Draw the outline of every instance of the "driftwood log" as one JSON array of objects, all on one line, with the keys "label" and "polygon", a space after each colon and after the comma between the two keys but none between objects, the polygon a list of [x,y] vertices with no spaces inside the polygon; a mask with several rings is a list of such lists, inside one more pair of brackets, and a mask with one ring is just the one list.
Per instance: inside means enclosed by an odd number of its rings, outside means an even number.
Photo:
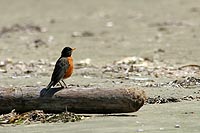
[{"label": "driftwood log", "polygon": [[14,108],[16,112],[24,112],[34,110],[43,110],[47,112],[52,112],[56,113],[66,111],[77,113],[99,113],[103,114],[112,113],[122,113],[133,112],[137,111],[142,107],[144,103],[146,98],[144,92],[144,91],[136,89],[130,89],[123,88],[113,89],[101,88],[103,89],[97,88],[89,88],[73,87],[61,89],[62,88],[52,88],[48,95],[44,97],[41,96],[41,94],[44,94],[45,89],[33,87],[26,87],[18,89],[2,88],[0,86],[0,114],[5,113],[10,113]]}]

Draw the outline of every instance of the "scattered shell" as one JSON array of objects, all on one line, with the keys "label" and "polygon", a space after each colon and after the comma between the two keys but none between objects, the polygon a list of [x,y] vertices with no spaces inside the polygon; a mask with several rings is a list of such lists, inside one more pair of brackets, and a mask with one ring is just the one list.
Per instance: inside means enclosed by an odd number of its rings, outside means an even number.
[{"label": "scattered shell", "polygon": [[72,37],[81,37],[83,35],[81,34],[83,33],[79,32],[76,31],[72,33]]},{"label": "scattered shell", "polygon": [[143,62],[145,60],[143,58],[132,56],[134,57],[127,57],[116,62],[116,64],[131,64],[129,63],[135,64],[139,62]]},{"label": "scattered shell", "polygon": [[52,43],[54,40],[54,36],[50,35],[48,38],[48,43]]},{"label": "scattered shell", "polygon": [[[0,69],[1,72],[4,72],[9,73],[9,77],[14,78],[12,79],[21,78],[29,78],[34,76],[43,75],[41,74],[46,74],[46,71],[49,69],[51,69],[50,64],[49,62],[48,64],[48,60],[41,59],[39,60],[32,60],[29,62],[18,61],[16,62],[11,63],[7,63],[7,65],[3,68]],[[46,65],[45,67],[43,66]],[[9,62],[8,60],[7,62]]]},{"label": "scattered shell", "polygon": [[143,81],[148,82],[155,82],[153,79],[141,77],[128,77],[128,79],[140,82],[145,82]]},{"label": "scattered shell", "polygon": [[85,58],[87,59],[84,59],[80,61],[79,60],[79,64],[78,62],[77,65],[84,66],[90,65],[91,61],[91,59],[89,58]]},{"label": "scattered shell", "polygon": [[[126,78],[137,76],[144,77],[149,76],[157,78],[162,77],[171,78],[178,77],[182,78],[183,77],[192,77],[199,76],[200,70],[198,65],[189,65],[181,67],[173,65],[175,66],[170,65],[166,62],[160,61],[156,59],[152,59],[146,58],[137,57],[133,56],[134,57],[127,57],[118,61],[116,61],[112,64],[108,64],[108,65],[102,67],[103,69],[103,73],[108,73],[112,72],[114,75],[111,76],[118,77],[123,74],[124,74],[124,77],[128,77]],[[194,85],[194,87],[198,87],[196,86],[198,85],[196,81],[192,79],[189,79],[183,82],[186,83],[181,85],[191,87]],[[158,49],[156,52],[162,53],[165,52],[163,49]]]},{"label": "scattered shell", "polygon": [[113,27],[113,22],[110,21],[106,23],[106,26],[109,27]]},{"label": "scattered shell", "polygon": [[51,66],[53,66],[57,63],[53,62],[50,62],[49,65]]},{"label": "scattered shell", "polygon": [[92,79],[93,77],[85,75],[82,76],[87,79]]},{"label": "scattered shell", "polygon": [[144,129],[138,129],[137,132],[144,132]]},{"label": "scattered shell", "polygon": [[0,67],[4,67],[8,64],[13,63],[12,59],[10,58],[5,59],[7,60],[1,61],[0,62]]},{"label": "scattered shell", "polygon": [[11,58],[7,58],[6,61],[8,63],[13,63],[13,60]]}]

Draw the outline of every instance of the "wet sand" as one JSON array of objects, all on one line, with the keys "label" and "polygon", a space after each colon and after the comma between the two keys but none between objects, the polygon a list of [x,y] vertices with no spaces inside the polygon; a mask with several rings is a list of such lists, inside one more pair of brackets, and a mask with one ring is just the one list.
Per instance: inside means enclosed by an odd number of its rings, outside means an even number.
[{"label": "wet sand", "polygon": [[[73,76],[65,83],[83,86],[114,87],[138,87],[146,91],[148,97],[152,97],[171,98],[169,97],[182,98],[181,102],[160,104],[145,104],[138,112],[129,114],[125,117],[121,116],[111,116],[93,117],[90,119],[79,122],[63,124],[46,124],[22,125],[14,127],[0,127],[2,132],[19,132],[23,131],[34,132],[60,132],[64,131],[73,132],[135,132],[139,131],[150,132],[200,132],[198,122],[200,117],[199,110],[199,85],[192,88],[169,87],[146,87],[136,83],[129,76],[129,80],[125,80],[112,73],[103,73],[103,69],[105,65],[113,65],[113,62],[132,56],[147,58],[155,64],[163,64],[169,69],[171,65],[174,68],[192,64],[199,65],[200,61],[198,58],[200,48],[199,44],[200,26],[200,2],[193,0],[175,0],[171,1],[159,0],[143,0],[137,1],[129,0],[105,1],[107,0],[95,1],[90,0],[82,1],[63,0],[51,1],[44,0],[40,1],[28,0],[11,1],[5,1],[1,0],[0,11],[1,18],[0,25],[1,31],[0,40],[0,61],[8,60],[7,72],[0,72],[0,78],[1,86],[18,88],[28,86],[44,87],[48,84],[55,61],[60,55],[62,48],[66,46],[76,47],[77,49],[73,55],[76,66]],[[168,77],[164,74],[157,77],[150,75],[143,75],[139,78],[148,78],[153,80],[157,83],[165,83],[189,76],[199,77],[200,71],[195,69],[195,73],[187,73],[183,75],[173,75]],[[91,59],[91,63],[83,67],[79,68],[77,64],[87,58]],[[186,96],[193,96],[187,100],[182,100]],[[7,32],[1,30],[7,27]],[[3,71],[6,67],[0,67]],[[33,27],[38,28],[30,28],[30,24]],[[134,75],[133,77],[139,77]]]}]

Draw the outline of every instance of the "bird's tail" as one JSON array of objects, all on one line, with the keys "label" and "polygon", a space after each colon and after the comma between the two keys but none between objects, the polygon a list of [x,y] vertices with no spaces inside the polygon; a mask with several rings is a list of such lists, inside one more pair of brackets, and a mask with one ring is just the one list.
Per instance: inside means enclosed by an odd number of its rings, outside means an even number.
[{"label": "bird's tail", "polygon": [[46,90],[49,90],[53,84],[55,82],[51,81],[46,88]]}]

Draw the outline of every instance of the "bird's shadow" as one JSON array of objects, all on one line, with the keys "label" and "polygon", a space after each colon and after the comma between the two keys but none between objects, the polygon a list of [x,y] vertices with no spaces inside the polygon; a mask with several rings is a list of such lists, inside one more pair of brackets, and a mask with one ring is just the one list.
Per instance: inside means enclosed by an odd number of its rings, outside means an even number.
[{"label": "bird's shadow", "polygon": [[51,88],[48,90],[45,88],[43,88],[40,92],[40,97],[51,97],[57,92],[65,88],[63,87],[53,87],[55,88]]}]

